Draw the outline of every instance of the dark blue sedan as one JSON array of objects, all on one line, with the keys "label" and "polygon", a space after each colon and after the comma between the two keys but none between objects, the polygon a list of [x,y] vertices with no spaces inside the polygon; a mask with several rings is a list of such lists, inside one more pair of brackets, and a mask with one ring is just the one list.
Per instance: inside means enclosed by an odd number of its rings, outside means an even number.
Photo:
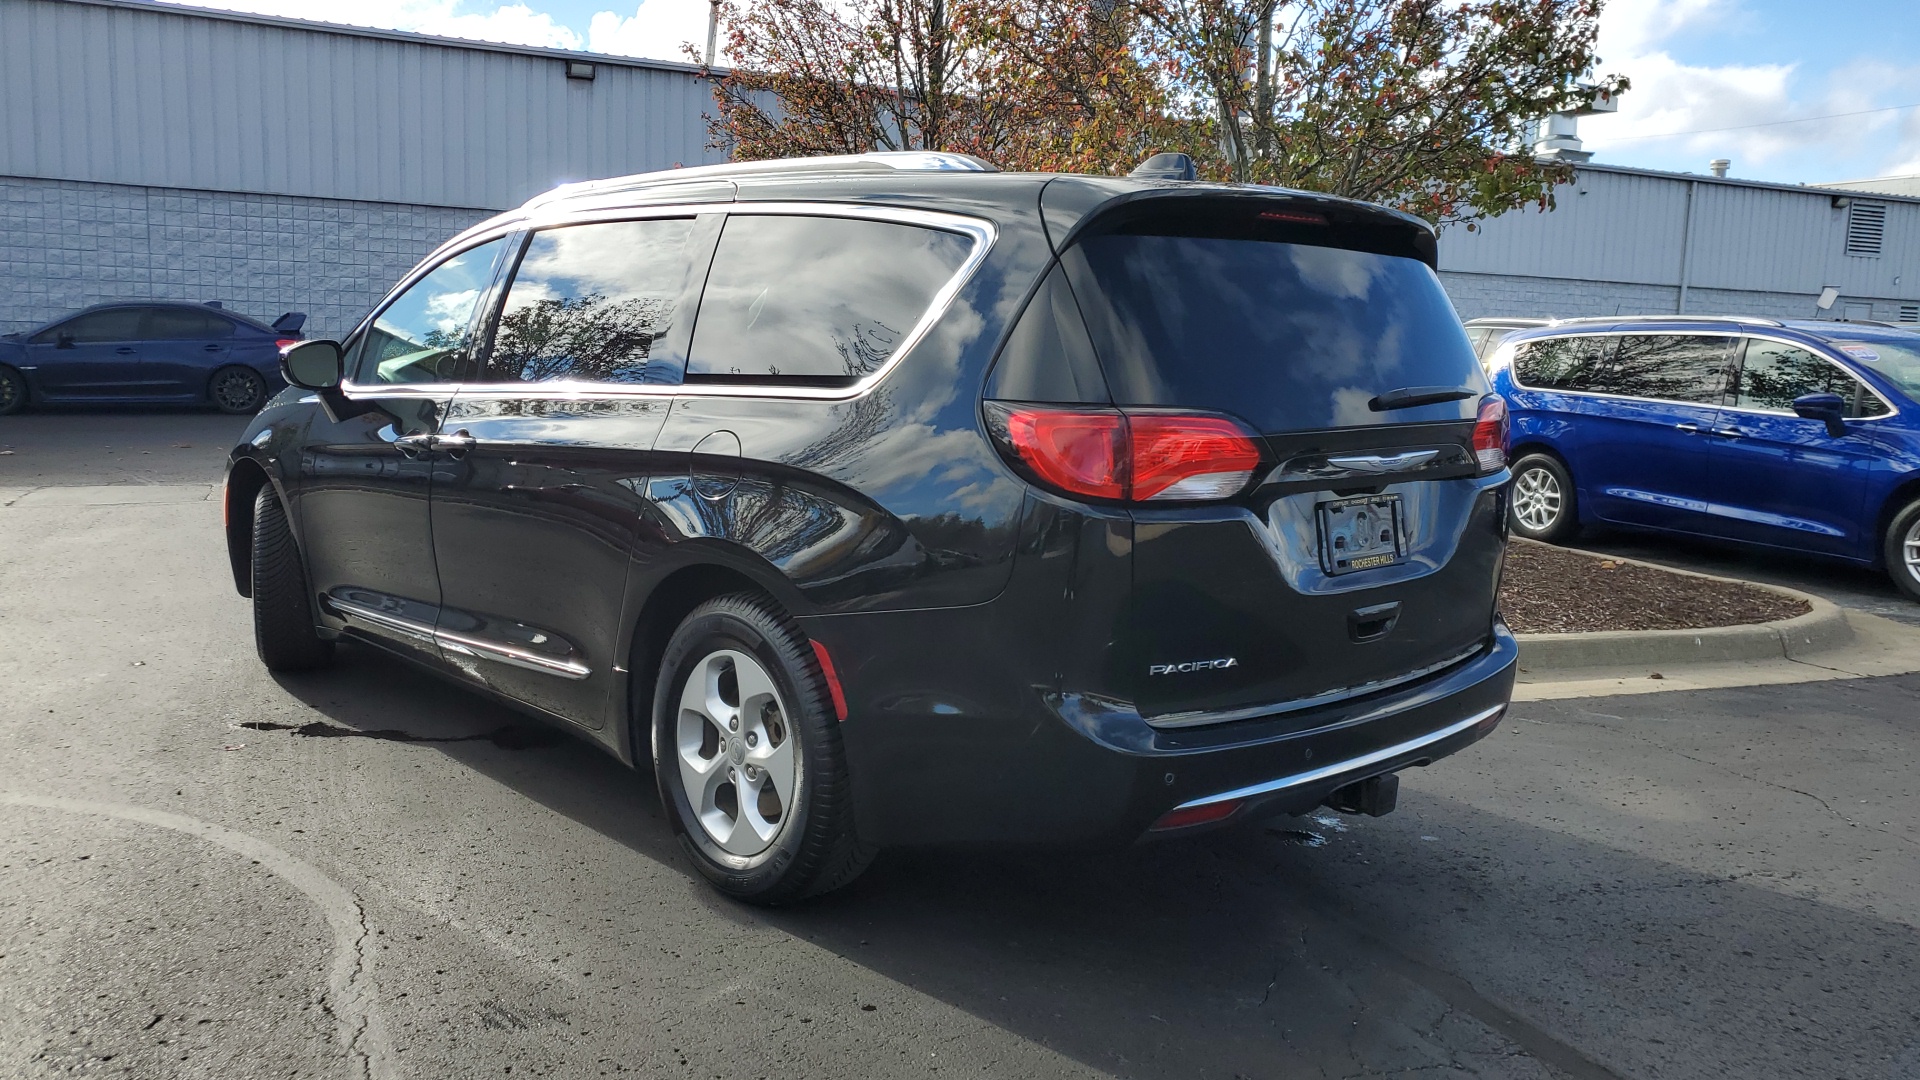
[{"label": "dark blue sedan", "polygon": [[278,367],[279,348],[298,340],[306,316],[290,311],[270,326],[212,305],[150,302],[97,305],[27,332],[0,336],[0,415],[34,404],[112,404],[135,403],[211,404],[227,413],[251,413],[283,385]]},{"label": "dark blue sedan", "polygon": [[1516,534],[1549,542],[1570,539],[1582,524],[1598,523],[1683,533],[1823,555],[1886,570],[1904,593],[1920,600],[1920,334],[1888,326],[1835,322],[1780,322],[1762,319],[1646,317],[1565,321],[1513,334],[1488,358],[1489,374],[1511,409],[1513,472],[1509,518]]}]

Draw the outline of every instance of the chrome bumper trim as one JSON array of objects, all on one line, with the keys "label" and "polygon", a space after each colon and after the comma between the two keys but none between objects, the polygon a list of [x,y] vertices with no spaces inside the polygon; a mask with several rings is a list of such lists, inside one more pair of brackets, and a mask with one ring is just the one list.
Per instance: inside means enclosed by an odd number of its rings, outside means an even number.
[{"label": "chrome bumper trim", "polygon": [[1309,771],[1188,801],[1177,806],[1170,813],[1196,807],[1272,794],[1292,788],[1304,786],[1359,770],[1409,754],[1462,733],[1503,713],[1510,706],[1503,703],[1428,734],[1354,758],[1334,763]]}]

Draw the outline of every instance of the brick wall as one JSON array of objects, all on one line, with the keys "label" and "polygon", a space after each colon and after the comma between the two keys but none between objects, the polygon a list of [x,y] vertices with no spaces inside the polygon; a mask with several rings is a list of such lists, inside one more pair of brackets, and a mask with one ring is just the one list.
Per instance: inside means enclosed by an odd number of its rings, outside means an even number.
[{"label": "brick wall", "polygon": [[490,215],[492,211],[132,186],[0,176],[0,332],[21,331],[90,304],[124,300],[220,300],[229,309],[269,322],[286,310],[306,311],[308,336],[339,336],[351,328],[392,285],[426,253],[453,234]]},{"label": "brick wall", "polygon": [[[1572,317],[1675,314],[1679,289],[1670,286],[1445,271],[1439,276],[1462,319],[1491,316]],[[1816,312],[1814,295],[1700,288],[1689,288],[1686,308],[1689,315],[1723,315],[1793,319],[1838,318],[1851,305],[1869,305],[1872,320],[1898,322],[1903,306],[1912,307],[1912,301],[1846,296],[1829,313]]]}]

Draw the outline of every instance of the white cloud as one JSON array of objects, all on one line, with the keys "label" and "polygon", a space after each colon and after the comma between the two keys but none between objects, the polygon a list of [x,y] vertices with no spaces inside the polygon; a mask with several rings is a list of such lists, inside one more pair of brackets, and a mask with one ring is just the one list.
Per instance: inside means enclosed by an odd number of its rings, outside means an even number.
[{"label": "white cloud", "polygon": [[708,0],[643,0],[629,17],[613,11],[601,11],[592,17],[588,34],[588,46],[592,51],[683,62],[698,62],[697,57],[690,57],[682,46],[691,44],[702,55],[705,49],[710,8]]},{"label": "white cloud", "polygon": [[1770,174],[1770,178],[1796,180],[1834,179],[1826,174],[1835,161],[1858,161],[1857,168],[1889,172],[1905,161],[1920,163],[1920,121],[1901,125],[1902,115],[1886,113],[1803,123],[1777,123],[1781,120],[1859,112],[1912,97],[1887,97],[1920,90],[1920,72],[1862,61],[1840,71],[1811,75],[1798,63],[1691,65],[1672,55],[1677,36],[1702,31],[1725,32],[1756,18],[1735,0],[1611,0],[1602,12],[1599,48],[1601,72],[1626,74],[1634,85],[1619,100],[1619,113],[1582,118],[1579,134],[1599,160],[1659,164],[1703,172],[1710,158],[1732,158],[1734,175]]},{"label": "white cloud", "polygon": [[275,16],[399,30],[504,43],[578,50],[582,44],[579,34],[547,14],[520,3],[507,4],[487,14],[455,14],[458,0],[194,0],[196,5]]}]

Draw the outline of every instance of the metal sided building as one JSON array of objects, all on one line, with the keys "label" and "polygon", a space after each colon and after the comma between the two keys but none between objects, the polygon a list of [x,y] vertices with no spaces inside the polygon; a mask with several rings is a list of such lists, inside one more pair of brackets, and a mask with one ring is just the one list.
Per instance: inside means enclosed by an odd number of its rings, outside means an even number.
[{"label": "metal sided building", "polygon": [[688,65],[468,41],[122,0],[0,0],[0,332],[18,331],[91,303],[125,299],[217,300],[242,313],[270,319],[284,310],[306,310],[310,335],[343,333],[420,257],[454,232],[561,182],[724,160],[706,147],[712,85]]},{"label": "metal sided building", "polygon": [[[1920,323],[1920,197],[1580,164],[1573,182],[1558,188],[1553,211],[1518,210],[1483,223],[1474,233],[1457,226],[1445,230],[1440,245],[1441,278],[1462,316],[1580,317],[1637,314],[1734,315]],[[1836,294],[1823,309],[1822,293],[1830,289]]]}]

